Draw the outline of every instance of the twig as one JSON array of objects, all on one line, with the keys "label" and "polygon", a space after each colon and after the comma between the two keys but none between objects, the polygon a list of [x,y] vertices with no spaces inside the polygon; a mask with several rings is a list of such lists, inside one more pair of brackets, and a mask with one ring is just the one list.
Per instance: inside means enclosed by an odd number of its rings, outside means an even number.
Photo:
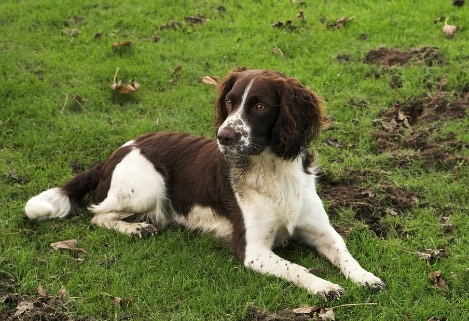
[{"label": "twig", "polygon": [[114,85],[116,82],[117,75],[119,71],[119,67],[118,66],[114,75],[113,82]]},{"label": "twig", "polygon": [[332,307],[330,308],[333,309],[340,307],[348,307],[357,306],[372,305],[376,305],[379,303],[375,303],[371,302],[372,303],[365,303],[349,304],[344,304]]},{"label": "twig", "polygon": [[61,113],[63,113],[66,105],[68,101],[68,94],[64,93],[63,93],[66,97],[65,101],[62,108]]}]

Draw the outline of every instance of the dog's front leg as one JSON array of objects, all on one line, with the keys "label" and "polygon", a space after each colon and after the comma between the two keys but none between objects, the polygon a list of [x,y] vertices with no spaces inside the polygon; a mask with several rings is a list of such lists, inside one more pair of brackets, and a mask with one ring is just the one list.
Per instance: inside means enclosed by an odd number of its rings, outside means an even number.
[{"label": "dog's front leg", "polygon": [[334,299],[338,299],[341,295],[345,294],[345,290],[340,286],[318,277],[312,274],[304,267],[281,258],[268,248],[257,244],[246,246],[246,253],[244,263],[246,266],[258,272],[265,274],[272,275],[293,283],[300,287],[305,288],[310,294],[319,295],[325,300]]},{"label": "dog's front leg", "polygon": [[333,264],[339,268],[344,275],[359,285],[365,286],[375,290],[380,290],[386,287],[383,281],[370,272],[361,267],[357,260],[350,254],[343,239],[330,224],[328,217],[318,196],[317,195],[306,202],[305,211],[301,217],[297,228],[295,232],[295,236],[300,238],[304,242],[314,247],[318,252],[324,256]]},{"label": "dog's front leg", "polygon": [[338,298],[345,293],[344,289],[338,285],[318,277],[312,274],[304,267],[293,263],[280,257],[272,251],[275,238],[279,231],[276,222],[259,219],[260,213],[266,213],[266,217],[270,215],[265,208],[254,212],[250,211],[250,215],[244,215],[245,231],[245,242],[243,260],[244,265],[260,273],[272,275],[293,283],[306,289],[311,294],[318,295],[326,300]]}]

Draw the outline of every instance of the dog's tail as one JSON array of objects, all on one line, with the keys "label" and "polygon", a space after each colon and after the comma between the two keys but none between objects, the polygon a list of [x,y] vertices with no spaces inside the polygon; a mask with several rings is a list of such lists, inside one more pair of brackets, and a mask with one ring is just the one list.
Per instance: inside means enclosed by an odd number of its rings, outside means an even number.
[{"label": "dog's tail", "polygon": [[79,174],[66,183],[63,187],[49,189],[29,199],[25,206],[25,214],[29,219],[38,220],[49,218],[64,218],[71,214],[73,210],[80,202],[86,194],[95,190],[99,182],[101,174],[102,164],[98,164],[89,170]]}]

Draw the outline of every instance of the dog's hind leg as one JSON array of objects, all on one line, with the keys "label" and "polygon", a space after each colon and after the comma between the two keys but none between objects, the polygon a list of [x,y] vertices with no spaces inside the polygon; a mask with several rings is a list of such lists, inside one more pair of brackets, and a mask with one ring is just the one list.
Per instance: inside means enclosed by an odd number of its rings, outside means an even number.
[{"label": "dog's hind leg", "polygon": [[[112,177],[106,198],[99,203],[88,207],[95,215],[91,222],[96,225],[115,230],[125,234],[141,237],[152,235],[156,233],[157,228],[162,229],[169,223],[170,219],[168,213],[168,201],[166,195],[166,186],[164,176],[157,171],[152,163],[140,153],[139,149],[134,149],[125,156],[119,164],[117,164],[112,174]],[[133,223],[125,221],[124,219],[134,215],[137,217],[139,222]]]},{"label": "dog's hind leg", "polygon": [[157,229],[154,225],[144,222],[128,222],[123,219],[133,215],[126,213],[108,212],[110,213],[99,213],[94,216],[91,221],[95,225],[106,228],[115,230],[122,233],[132,236],[135,236],[141,238],[151,236],[157,233]]}]

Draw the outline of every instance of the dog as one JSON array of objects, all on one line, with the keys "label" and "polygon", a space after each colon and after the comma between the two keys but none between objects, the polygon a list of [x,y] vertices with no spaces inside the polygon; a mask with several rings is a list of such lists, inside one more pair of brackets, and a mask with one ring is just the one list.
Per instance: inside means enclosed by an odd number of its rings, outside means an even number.
[{"label": "dog", "polygon": [[293,238],[312,246],[355,283],[377,290],[385,289],[385,284],[381,279],[362,268],[349,252],[344,241],[331,225],[315,187],[316,173],[313,156],[308,150],[308,145],[318,134],[324,119],[321,99],[296,79],[270,70],[234,70],[221,82],[216,103],[216,140],[180,133],[163,132],[149,133],[126,143],[119,148],[105,161],[74,177],[62,187],[49,189],[30,199],[25,206],[25,213],[29,219],[62,218],[70,215],[86,194],[94,191],[94,204],[88,208],[94,213],[91,223],[137,237],[151,236],[169,225],[182,225],[195,230],[214,233],[216,237],[230,240],[235,257],[247,267],[264,274],[273,275],[293,283],[326,300],[339,298],[346,293],[342,287],[314,275],[304,267],[285,260],[272,251],[275,246]]}]

